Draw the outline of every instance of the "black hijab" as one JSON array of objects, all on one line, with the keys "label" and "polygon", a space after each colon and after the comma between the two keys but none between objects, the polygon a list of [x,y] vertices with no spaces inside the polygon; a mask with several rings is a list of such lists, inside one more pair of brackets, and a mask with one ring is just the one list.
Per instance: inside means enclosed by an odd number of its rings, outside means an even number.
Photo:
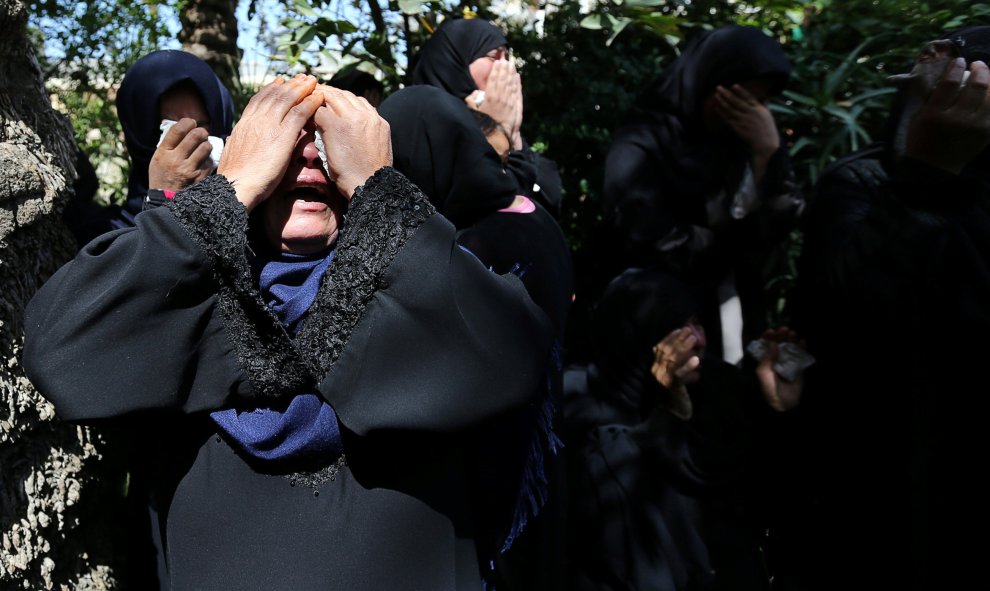
[{"label": "black hijab", "polygon": [[485,215],[510,206],[516,195],[515,183],[503,170],[499,156],[489,144],[472,116],[460,100],[434,87],[422,85],[408,87],[389,96],[379,108],[380,115],[389,123],[391,130],[394,166],[421,189],[442,214],[460,228],[466,227]]},{"label": "black hijab", "polygon": [[[773,95],[782,91],[790,75],[791,65],[780,44],[757,28],[733,25],[705,32],[688,43],[681,55],[673,61],[639,99],[629,121],[616,132],[614,142],[636,146],[651,156],[664,183],[663,190],[677,197],[691,199],[696,213],[703,214],[703,198],[721,188],[735,190],[749,156],[745,146],[732,133],[708,131],[702,121],[702,107],[705,99],[715,88],[758,78],[770,80]],[[621,186],[606,187],[606,193],[615,194],[624,191]]]},{"label": "black hijab", "polygon": [[412,75],[413,84],[431,85],[440,88],[462,100],[477,89],[469,70],[469,65],[492,50],[502,46],[508,46],[508,41],[499,29],[490,22],[479,19],[452,19],[444,22],[424,45],[417,56]]},{"label": "black hijab", "polygon": [[167,91],[184,82],[191,83],[201,97],[210,119],[210,135],[227,137],[232,130],[234,113],[233,100],[228,90],[205,62],[190,53],[177,50],[164,50],[151,53],[139,59],[127,71],[117,94],[116,105],[131,163],[126,210],[135,213],[140,212],[148,187],[148,168],[161,134],[160,100]]},{"label": "black hijab", "polygon": [[682,327],[697,311],[695,294],[685,284],[668,274],[653,269],[629,269],[614,279],[606,289],[595,312],[592,386],[598,396],[604,397],[625,414],[640,418],[646,415],[654,403],[661,398],[659,386],[650,371],[653,360],[652,348],[673,330]]}]

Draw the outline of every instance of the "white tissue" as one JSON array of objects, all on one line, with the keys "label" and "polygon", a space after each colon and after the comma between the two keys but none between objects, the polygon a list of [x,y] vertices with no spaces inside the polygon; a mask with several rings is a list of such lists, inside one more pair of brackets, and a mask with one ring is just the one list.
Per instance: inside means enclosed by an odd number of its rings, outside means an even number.
[{"label": "white tissue", "polygon": [[[215,170],[219,164],[224,146],[224,142],[221,138],[210,135],[207,139],[211,146],[211,150],[210,157],[212,162],[212,166]],[[161,122],[160,129],[162,132],[159,140],[155,147],[160,146],[165,136],[170,128],[178,122],[166,119]]]},{"label": "white tissue", "polygon": [[329,169],[326,147],[319,129],[315,130],[315,145],[317,149],[325,171],[326,171],[328,178],[333,179]]}]

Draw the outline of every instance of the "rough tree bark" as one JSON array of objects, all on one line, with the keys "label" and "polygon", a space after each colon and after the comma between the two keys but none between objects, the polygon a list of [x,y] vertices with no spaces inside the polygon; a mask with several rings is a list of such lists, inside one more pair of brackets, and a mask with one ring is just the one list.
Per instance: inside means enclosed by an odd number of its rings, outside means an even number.
[{"label": "rough tree bark", "polygon": [[74,253],[74,242],[57,215],[73,189],[75,152],[72,129],[67,119],[52,109],[33,50],[27,40],[25,4],[20,0],[0,0],[0,131],[0,589],[114,589],[115,583],[105,529],[109,523],[99,514],[103,493],[100,470],[101,440],[89,430],[57,421],[51,405],[41,398],[23,374],[19,361],[23,340],[22,311],[41,283]]},{"label": "rough tree bark", "polygon": [[237,21],[236,16],[237,0],[188,0],[180,14],[182,27],[178,37],[184,49],[203,59],[214,71],[232,93],[240,88],[239,71],[241,53],[237,46]]}]

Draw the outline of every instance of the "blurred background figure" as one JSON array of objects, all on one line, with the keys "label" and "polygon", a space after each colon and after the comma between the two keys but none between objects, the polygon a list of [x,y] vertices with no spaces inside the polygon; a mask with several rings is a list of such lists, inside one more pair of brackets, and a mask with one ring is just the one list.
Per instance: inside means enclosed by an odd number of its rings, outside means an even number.
[{"label": "blurred background figure", "polygon": [[789,486],[780,488],[781,515],[771,529],[768,556],[779,590],[868,589],[959,589],[982,579],[983,544],[973,544],[959,529],[983,526],[984,505],[982,463],[989,450],[983,435],[988,408],[982,370],[990,352],[985,336],[990,330],[990,98],[989,94],[990,27],[971,27],[923,45],[910,75],[893,77],[900,87],[883,142],[837,162],[821,176],[807,220],[795,298],[796,322],[819,363],[808,372],[808,386],[783,460],[791,466]]},{"label": "blurred background figure", "polygon": [[365,98],[373,107],[378,108],[385,97],[385,86],[371,74],[356,68],[345,69],[333,75],[327,84],[334,87],[349,91],[359,97]]},{"label": "blurred background figure", "polygon": [[795,341],[795,335],[786,328],[765,333],[769,351],[764,359],[741,369],[707,353],[706,331],[697,322],[697,300],[689,287],[668,274],[654,270],[629,269],[610,283],[596,311],[593,362],[586,368],[570,367],[565,375],[565,453],[568,471],[568,589],[583,591],[628,590],[768,590],[769,580],[760,551],[765,527],[765,504],[773,497],[772,482],[775,448],[783,444],[773,436],[784,410],[797,406],[803,382],[799,375],[792,383],[777,376],[771,367],[778,355],[776,341]]},{"label": "blurred background figure", "polygon": [[767,104],[786,85],[792,67],[779,43],[753,27],[729,26],[705,32],[693,39],[641,97],[626,124],[615,132],[605,167],[604,198],[605,218],[613,237],[607,253],[603,253],[604,280],[630,266],[659,266],[699,289],[699,320],[708,329],[709,349],[734,364],[742,358],[744,343],[761,334],[766,325],[763,301],[767,258],[794,227],[805,203],[796,189],[789,158]]}]

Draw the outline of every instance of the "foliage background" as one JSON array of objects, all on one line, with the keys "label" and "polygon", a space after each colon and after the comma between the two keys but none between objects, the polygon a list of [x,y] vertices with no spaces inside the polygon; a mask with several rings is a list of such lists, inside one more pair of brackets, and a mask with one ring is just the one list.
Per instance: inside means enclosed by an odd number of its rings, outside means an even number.
[{"label": "foliage background", "polygon": [[[782,42],[796,67],[787,93],[772,106],[788,141],[802,188],[809,193],[822,169],[832,160],[871,143],[882,127],[891,96],[886,77],[907,70],[920,45],[960,26],[990,23],[990,3],[969,0],[917,1],[885,0],[489,0],[480,2],[393,0],[244,0],[248,15],[261,21],[261,36],[269,61],[267,73],[309,71],[328,79],[334,71],[358,67],[377,73],[389,92],[403,86],[411,57],[443,18],[464,15],[493,19],[507,31],[524,83],[526,114],[523,133],[536,147],[559,164],[566,196],[560,220],[571,242],[579,272],[578,309],[594,300],[598,286],[584,282],[596,258],[603,165],[611,134],[639,93],[677,53],[684,41],[700,30],[735,23],[759,26]],[[30,0],[32,21],[57,103],[70,114],[79,143],[101,171],[103,200],[115,200],[126,177],[126,161],[112,102],[113,92],[128,64],[154,48],[176,47],[175,33],[187,4],[206,0],[57,2],[53,0]],[[786,294],[794,278],[793,262],[801,244],[797,231],[774,262],[768,292],[774,303],[775,321],[786,321]],[[242,80],[234,90],[239,104],[244,104],[259,82]]]}]

